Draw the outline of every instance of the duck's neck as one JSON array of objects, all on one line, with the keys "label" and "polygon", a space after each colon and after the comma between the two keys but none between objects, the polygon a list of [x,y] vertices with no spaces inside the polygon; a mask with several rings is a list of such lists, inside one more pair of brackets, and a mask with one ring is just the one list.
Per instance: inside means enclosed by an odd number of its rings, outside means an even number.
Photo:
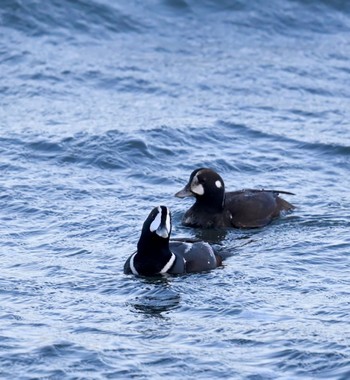
[{"label": "duck's neck", "polygon": [[171,267],[175,260],[175,255],[170,251],[169,244],[169,240],[156,237],[152,236],[144,237],[141,236],[137,246],[137,251],[135,257],[135,262],[142,261],[143,269],[144,271],[155,274],[158,273],[164,273],[168,271]]},{"label": "duck's neck", "polygon": [[204,195],[200,197],[197,197],[196,200],[194,207],[197,208],[204,210],[203,209],[211,213],[218,213],[223,211],[224,210],[225,200],[225,194],[222,194],[222,196],[209,196],[211,195],[206,196]]}]

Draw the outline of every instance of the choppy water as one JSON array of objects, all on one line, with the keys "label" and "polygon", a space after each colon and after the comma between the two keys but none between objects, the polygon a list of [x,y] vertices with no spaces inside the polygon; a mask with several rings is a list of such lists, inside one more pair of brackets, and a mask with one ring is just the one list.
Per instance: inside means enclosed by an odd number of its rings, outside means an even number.
[{"label": "choppy water", "polygon": [[[349,172],[350,162],[350,6],[346,0],[301,1],[157,0],[150,1],[66,0],[37,1],[1,0],[0,5],[0,167],[1,171],[0,194],[0,376],[5,379],[103,379],[107,378],[168,379],[348,379],[350,375],[350,260]],[[297,206],[297,211],[261,230],[197,231],[179,226],[182,215],[192,202],[172,197],[187,182],[190,172],[198,166],[211,166],[222,175],[229,190],[251,187],[276,188],[294,192],[296,196],[286,198]],[[142,279],[122,274],[123,263],[136,246],[142,223],[154,205],[166,204],[173,210],[174,236],[196,236],[213,242],[221,251],[231,253],[223,268],[208,273],[160,279]]]}]

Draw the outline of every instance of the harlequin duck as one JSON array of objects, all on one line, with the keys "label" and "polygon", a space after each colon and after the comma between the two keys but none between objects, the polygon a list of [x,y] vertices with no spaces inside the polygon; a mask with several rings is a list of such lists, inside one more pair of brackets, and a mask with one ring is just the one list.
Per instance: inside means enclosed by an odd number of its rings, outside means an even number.
[{"label": "harlequin duck", "polygon": [[208,228],[222,228],[226,227],[243,228],[253,228],[262,227],[268,224],[281,213],[293,210],[294,206],[280,197],[279,194],[284,194],[295,195],[287,191],[247,189],[231,192],[225,192],[225,187],[224,182],[220,175],[208,168],[200,168],[195,170],[191,173],[189,181],[183,189],[174,195],[181,198],[193,196],[197,199],[194,204],[185,214],[181,223],[186,226]]},{"label": "harlequin duck", "polygon": [[124,273],[146,276],[150,276],[167,273],[172,274],[181,274],[185,273],[207,271],[215,268],[221,264],[221,257],[215,253],[213,248],[206,242],[181,239],[169,241],[172,227],[171,220],[171,214],[168,208],[164,206],[160,206],[153,209],[144,223],[139,241],[138,240],[137,251],[128,258],[124,265]]}]

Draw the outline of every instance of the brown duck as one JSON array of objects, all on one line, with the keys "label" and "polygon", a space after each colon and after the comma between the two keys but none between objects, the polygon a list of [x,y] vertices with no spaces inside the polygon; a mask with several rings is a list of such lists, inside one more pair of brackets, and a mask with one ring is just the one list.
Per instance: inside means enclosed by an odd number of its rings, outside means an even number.
[{"label": "brown duck", "polygon": [[248,189],[230,192],[225,192],[225,187],[224,182],[220,175],[208,168],[200,168],[195,170],[191,173],[189,181],[183,189],[174,195],[181,198],[193,196],[197,199],[194,204],[185,214],[182,221],[183,225],[192,227],[211,228],[221,228],[225,227],[244,228],[255,228],[262,227],[268,224],[282,213],[291,211],[296,207],[278,196],[282,194],[295,195],[287,191]]}]

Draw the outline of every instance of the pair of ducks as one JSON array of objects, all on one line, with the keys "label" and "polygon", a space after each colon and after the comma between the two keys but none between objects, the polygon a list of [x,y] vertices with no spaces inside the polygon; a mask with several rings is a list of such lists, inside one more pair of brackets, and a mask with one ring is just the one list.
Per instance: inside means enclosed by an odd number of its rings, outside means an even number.
[{"label": "pair of ducks", "polygon": [[[278,194],[294,194],[286,191],[248,189],[231,192],[225,192],[224,181],[217,172],[207,168],[198,168],[191,173],[189,181],[183,189],[174,195],[181,198],[195,196],[196,202],[185,214],[181,223],[186,226],[205,228],[251,228],[264,227],[283,212],[288,212],[295,208],[292,204],[281,198]],[[178,274],[207,271],[222,265],[222,259],[207,242],[195,241],[188,239],[176,239],[170,240],[172,226],[170,210],[164,206],[159,206],[153,209],[144,223],[137,247],[137,251],[128,258],[124,266],[124,273],[146,276],[152,276],[165,273]]]}]

